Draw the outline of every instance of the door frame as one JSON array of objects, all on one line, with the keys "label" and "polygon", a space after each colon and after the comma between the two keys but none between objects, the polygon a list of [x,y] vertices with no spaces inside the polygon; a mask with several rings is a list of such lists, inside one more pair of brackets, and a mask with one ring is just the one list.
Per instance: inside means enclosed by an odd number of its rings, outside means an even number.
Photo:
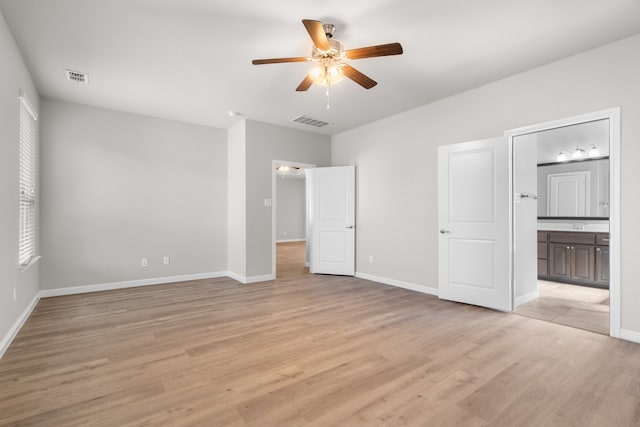
[{"label": "door frame", "polygon": [[[277,249],[276,245],[277,235],[276,229],[277,219],[276,185],[278,176],[276,172],[276,168],[278,165],[299,167],[303,169],[314,168],[318,165],[294,161],[272,160],[272,166],[271,170],[272,178],[272,183],[271,200],[272,230],[271,234],[272,238],[272,266],[271,273],[273,278],[276,278],[277,270],[276,272]],[[305,224],[305,237],[308,243],[308,224]],[[307,223],[308,221],[308,212],[305,215]],[[307,203],[305,199],[305,207]],[[306,184],[305,186],[305,192],[306,190]]]},{"label": "door frame", "polygon": [[621,326],[620,318],[621,310],[621,299],[620,266],[621,262],[620,245],[620,182],[621,178],[620,169],[620,107],[612,108],[533,125],[508,130],[504,132],[508,142],[509,156],[509,167],[510,215],[509,213],[511,228],[510,232],[511,274],[511,282],[512,308],[516,307],[513,299],[515,294],[514,258],[513,253],[515,235],[513,189],[514,174],[513,155],[513,141],[515,137],[536,132],[588,122],[605,119],[609,119],[609,156],[610,166],[609,170],[610,176],[609,188],[610,198],[609,212],[610,254],[610,273],[609,280],[610,302],[610,336],[619,338]]}]

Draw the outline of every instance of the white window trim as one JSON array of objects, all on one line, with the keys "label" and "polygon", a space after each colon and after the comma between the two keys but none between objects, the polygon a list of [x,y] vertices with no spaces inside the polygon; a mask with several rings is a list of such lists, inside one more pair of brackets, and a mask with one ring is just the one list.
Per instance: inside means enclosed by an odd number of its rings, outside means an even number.
[{"label": "white window trim", "polygon": [[37,254],[38,246],[37,230],[38,178],[38,128],[37,123],[38,117],[22,88],[19,93],[20,109],[19,138],[19,226],[18,261],[21,271],[26,270],[40,258]]}]

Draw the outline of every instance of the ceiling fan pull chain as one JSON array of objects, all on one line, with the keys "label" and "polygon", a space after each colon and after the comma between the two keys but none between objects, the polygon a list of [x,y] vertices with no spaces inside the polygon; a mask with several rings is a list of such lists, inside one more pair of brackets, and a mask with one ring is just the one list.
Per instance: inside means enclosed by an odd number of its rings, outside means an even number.
[{"label": "ceiling fan pull chain", "polygon": [[329,92],[330,86],[330,82],[327,81],[326,95],[327,105],[327,110],[331,109],[330,108],[330,90]]}]

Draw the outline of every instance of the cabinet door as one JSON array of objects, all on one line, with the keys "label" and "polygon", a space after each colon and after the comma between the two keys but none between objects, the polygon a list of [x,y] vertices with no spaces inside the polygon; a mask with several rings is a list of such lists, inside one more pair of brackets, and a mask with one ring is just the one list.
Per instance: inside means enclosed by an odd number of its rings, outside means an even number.
[{"label": "cabinet door", "polygon": [[609,249],[608,245],[603,247],[596,247],[596,282],[600,284],[604,284],[608,285],[609,281]]},{"label": "cabinet door", "polygon": [[539,259],[537,260],[538,264],[538,274],[539,278],[546,278],[548,275],[548,260],[544,259]]},{"label": "cabinet door", "polygon": [[591,245],[576,245],[571,245],[571,256],[570,260],[571,264],[571,278],[583,281],[589,281],[593,282],[595,279],[595,247]]},{"label": "cabinet door", "polygon": [[549,276],[554,277],[568,279],[570,278],[570,254],[571,252],[570,245],[561,243],[549,243]]}]

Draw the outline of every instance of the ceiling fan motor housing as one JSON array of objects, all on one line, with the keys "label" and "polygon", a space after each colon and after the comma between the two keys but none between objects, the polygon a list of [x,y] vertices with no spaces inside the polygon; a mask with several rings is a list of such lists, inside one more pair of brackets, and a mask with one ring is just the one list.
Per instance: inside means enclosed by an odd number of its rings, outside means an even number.
[{"label": "ceiling fan motor housing", "polygon": [[335,26],[332,24],[323,24],[323,28],[328,39],[331,39],[335,30]]},{"label": "ceiling fan motor housing", "polygon": [[330,58],[334,60],[339,60],[343,59],[343,47],[341,43],[337,40],[332,39],[328,41],[330,46],[329,50],[324,51],[319,49],[315,46],[313,46],[312,51],[312,58],[316,60],[320,60]]}]

